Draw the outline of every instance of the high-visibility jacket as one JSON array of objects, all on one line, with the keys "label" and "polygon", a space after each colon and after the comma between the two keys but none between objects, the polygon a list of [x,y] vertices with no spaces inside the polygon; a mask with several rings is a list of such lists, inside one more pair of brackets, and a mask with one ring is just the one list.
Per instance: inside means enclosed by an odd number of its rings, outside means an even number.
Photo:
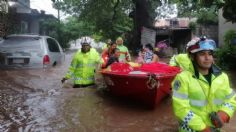
[{"label": "high-visibility jacket", "polygon": [[189,54],[177,54],[179,55],[174,55],[170,60],[169,65],[173,66],[177,66],[181,68],[183,70],[187,70],[194,71],[193,68],[191,60],[188,55]]},{"label": "high-visibility jacket", "polygon": [[174,112],[178,119],[180,124],[179,130],[182,132],[190,132],[199,131],[203,130],[206,126],[210,126],[214,127],[210,120],[209,115],[212,112],[216,112],[221,110],[228,114],[231,119],[235,110],[236,104],[236,96],[234,91],[230,88],[229,83],[228,76],[213,66],[212,68],[211,83],[210,85],[204,76],[197,72],[184,71],[177,75],[175,79],[172,83],[173,93],[172,98],[173,102],[173,106]]},{"label": "high-visibility jacket", "polygon": [[122,44],[123,45],[117,45],[118,50],[119,48],[120,54],[119,61],[122,62],[130,61],[131,59],[129,52],[127,47]]},{"label": "high-visibility jacket", "polygon": [[93,84],[95,81],[94,76],[97,62],[98,63],[102,63],[102,61],[100,57],[98,52],[95,49],[91,48],[89,52],[86,53],[82,53],[79,49],[78,53],[77,51],[73,58],[71,64],[67,73],[65,77],[68,78],[66,79],[73,78],[74,80],[74,84],[78,84],[82,85]]}]

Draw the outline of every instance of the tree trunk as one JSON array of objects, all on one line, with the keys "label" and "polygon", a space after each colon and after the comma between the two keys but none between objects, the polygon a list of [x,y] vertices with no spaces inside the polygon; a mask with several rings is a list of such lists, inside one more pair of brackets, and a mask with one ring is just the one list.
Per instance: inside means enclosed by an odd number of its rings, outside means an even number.
[{"label": "tree trunk", "polygon": [[129,49],[133,51],[137,50],[141,45],[141,33],[142,27],[152,27],[152,18],[150,16],[149,12],[148,12],[150,8],[149,5],[148,0],[133,0],[134,5],[135,3],[135,8],[131,15],[132,19],[133,17],[134,27],[131,40],[129,44]]}]

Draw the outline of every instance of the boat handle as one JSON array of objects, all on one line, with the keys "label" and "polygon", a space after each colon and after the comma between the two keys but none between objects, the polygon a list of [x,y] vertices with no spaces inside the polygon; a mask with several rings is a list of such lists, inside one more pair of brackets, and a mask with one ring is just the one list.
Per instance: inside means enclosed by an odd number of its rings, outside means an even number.
[{"label": "boat handle", "polygon": [[148,74],[148,80],[146,84],[148,88],[148,89],[152,90],[159,87],[159,82],[156,78],[156,75],[154,74]]}]

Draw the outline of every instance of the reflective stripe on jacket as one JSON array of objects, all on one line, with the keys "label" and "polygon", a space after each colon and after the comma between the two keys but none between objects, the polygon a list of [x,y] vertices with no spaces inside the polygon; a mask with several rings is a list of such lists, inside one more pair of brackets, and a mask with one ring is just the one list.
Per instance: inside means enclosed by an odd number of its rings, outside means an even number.
[{"label": "reflective stripe on jacket", "polygon": [[204,76],[199,73],[198,76],[189,71],[184,71],[177,75],[174,81],[172,82],[173,94],[172,98],[173,102],[173,106],[174,112],[178,119],[180,123],[180,131],[186,131],[184,132],[195,131],[199,131],[203,130],[207,126],[213,126],[208,115],[212,112],[216,112],[221,110],[227,113],[231,118],[233,115],[236,105],[236,96],[234,91],[230,88],[229,83],[228,77],[225,73],[219,72],[213,72],[211,79],[211,84],[209,85],[208,81],[204,77]]},{"label": "reflective stripe on jacket", "polygon": [[91,50],[87,53],[83,53],[80,51],[77,52],[74,56],[72,60],[71,64],[69,68],[69,70],[66,75],[66,77],[67,79],[72,78],[74,79],[74,84],[86,85],[87,84],[93,84],[95,81],[94,77],[96,66],[97,63],[101,63],[102,61],[98,53],[95,49],[89,49]]}]

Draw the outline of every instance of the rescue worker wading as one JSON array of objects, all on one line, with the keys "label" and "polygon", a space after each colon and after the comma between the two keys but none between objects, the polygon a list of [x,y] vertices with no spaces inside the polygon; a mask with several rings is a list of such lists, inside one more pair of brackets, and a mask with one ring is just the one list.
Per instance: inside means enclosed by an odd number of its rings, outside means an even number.
[{"label": "rescue worker wading", "polygon": [[224,123],[228,123],[233,114],[235,110],[236,104],[236,96],[234,91],[230,88],[229,83],[228,76],[224,73],[217,67],[213,63],[213,51],[215,48],[215,42],[212,40],[205,39],[207,40],[201,40],[196,43],[189,48],[189,53],[194,71],[189,70],[185,70],[176,76],[176,77],[172,84],[173,92],[172,101],[173,99],[173,106],[174,112],[178,119],[180,124],[179,129],[180,132],[218,132],[223,127]]},{"label": "rescue worker wading", "polygon": [[90,46],[91,40],[89,37],[83,37],[81,40],[82,49],[77,52],[74,56],[70,65],[69,70],[64,78],[61,80],[63,84],[65,81],[66,80],[72,78],[74,79],[74,88],[84,87],[88,86],[93,85],[95,84],[95,80],[94,76],[97,62],[98,63],[102,63],[102,61],[97,51]]}]

